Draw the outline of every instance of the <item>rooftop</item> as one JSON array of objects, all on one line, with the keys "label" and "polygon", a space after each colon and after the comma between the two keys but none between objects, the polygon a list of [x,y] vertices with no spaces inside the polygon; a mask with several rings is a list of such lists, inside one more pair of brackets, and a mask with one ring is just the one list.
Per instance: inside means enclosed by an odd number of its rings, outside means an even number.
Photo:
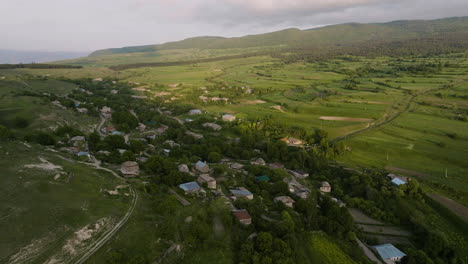
[{"label": "rooftop", "polygon": [[398,186],[406,184],[406,181],[403,180],[399,178],[394,178],[391,182],[396,185]]},{"label": "rooftop", "polygon": [[234,210],[233,213],[236,218],[240,220],[241,220],[251,219],[251,217],[247,210],[243,209],[241,210]]},{"label": "rooftop", "polygon": [[383,260],[394,258],[400,258],[406,256],[406,254],[401,251],[397,248],[391,244],[384,244],[382,245],[374,246],[374,248],[381,257]]},{"label": "rooftop", "polygon": [[200,189],[200,185],[199,187],[198,183],[194,182],[188,182],[186,183],[180,184],[179,187],[185,191],[191,191],[193,190]]},{"label": "rooftop", "polygon": [[232,189],[230,190],[233,195],[238,196],[248,196],[253,194],[249,191],[245,189]]}]

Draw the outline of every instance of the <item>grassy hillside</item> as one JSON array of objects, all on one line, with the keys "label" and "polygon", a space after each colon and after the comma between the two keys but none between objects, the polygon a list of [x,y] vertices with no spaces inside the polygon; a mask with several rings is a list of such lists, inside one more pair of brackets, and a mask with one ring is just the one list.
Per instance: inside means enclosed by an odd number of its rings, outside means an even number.
[{"label": "grassy hillside", "polygon": [[324,27],[315,29],[301,30],[295,28],[287,29],[275,32],[234,38],[212,37],[199,37],[157,45],[153,45],[129,47],[118,49],[110,49],[93,52],[90,56],[95,56],[139,52],[149,52],[161,50],[182,49],[196,48],[203,49],[251,48],[250,47],[283,45],[296,46],[304,46],[322,44],[347,44],[375,40],[390,39],[395,40],[419,37],[431,35],[435,33],[458,32],[465,32],[468,28],[468,17],[454,18],[424,21],[422,20],[412,21],[396,21],[388,23],[370,24],[365,24],[351,23]]}]

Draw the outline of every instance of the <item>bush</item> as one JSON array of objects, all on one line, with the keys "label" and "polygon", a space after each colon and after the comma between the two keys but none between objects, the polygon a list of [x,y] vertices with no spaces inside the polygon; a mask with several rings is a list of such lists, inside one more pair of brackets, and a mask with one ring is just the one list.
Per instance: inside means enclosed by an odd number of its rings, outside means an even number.
[{"label": "bush", "polygon": [[5,141],[14,139],[14,135],[13,134],[9,129],[5,127],[0,125],[0,141]]},{"label": "bush", "polygon": [[30,134],[25,136],[25,140],[30,142],[34,142],[38,143],[42,145],[54,145],[56,142],[55,138],[50,134],[45,132],[36,132],[32,134]]},{"label": "bush", "polygon": [[29,126],[29,121],[26,119],[22,117],[17,117],[14,119],[14,123],[15,127],[20,128],[25,128]]}]

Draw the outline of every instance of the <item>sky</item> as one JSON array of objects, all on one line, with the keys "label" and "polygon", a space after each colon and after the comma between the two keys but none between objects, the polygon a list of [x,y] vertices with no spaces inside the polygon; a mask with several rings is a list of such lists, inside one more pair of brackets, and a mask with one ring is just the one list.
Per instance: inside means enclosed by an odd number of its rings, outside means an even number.
[{"label": "sky", "polygon": [[138,45],[156,44],[198,36],[217,36],[232,37],[269,32],[293,27],[303,29],[350,22],[385,22],[404,19],[431,19],[455,16],[468,16],[468,0],[251,0],[13,0],[0,0],[0,49],[58,51],[91,51],[99,49]]}]

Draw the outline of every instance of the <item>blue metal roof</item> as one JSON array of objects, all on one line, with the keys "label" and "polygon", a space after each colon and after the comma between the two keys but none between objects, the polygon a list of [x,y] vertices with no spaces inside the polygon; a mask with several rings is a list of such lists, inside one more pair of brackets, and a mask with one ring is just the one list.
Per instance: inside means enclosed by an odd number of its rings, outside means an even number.
[{"label": "blue metal roof", "polygon": [[394,178],[391,182],[396,185],[398,186],[406,184],[407,183],[399,178]]},{"label": "blue metal roof", "polygon": [[270,177],[265,175],[260,176],[256,177],[257,182],[266,182],[270,181]]},{"label": "blue metal roof", "polygon": [[201,161],[198,161],[196,164],[197,167],[205,167],[207,164]]},{"label": "blue metal roof", "polygon": [[179,188],[183,189],[185,191],[191,191],[196,190],[202,188],[197,184],[199,183],[193,182],[187,182],[189,183],[184,183],[179,185]]},{"label": "blue metal roof", "polygon": [[89,154],[89,152],[81,152],[77,153],[77,156],[88,156]]},{"label": "blue metal roof", "polygon": [[113,130],[112,135],[122,135],[122,132],[118,131],[114,131]]},{"label": "blue metal roof", "polygon": [[381,245],[375,246],[374,247],[383,260],[385,260],[393,258],[400,258],[406,256],[406,254],[401,251],[397,248],[391,244],[385,244]]}]

